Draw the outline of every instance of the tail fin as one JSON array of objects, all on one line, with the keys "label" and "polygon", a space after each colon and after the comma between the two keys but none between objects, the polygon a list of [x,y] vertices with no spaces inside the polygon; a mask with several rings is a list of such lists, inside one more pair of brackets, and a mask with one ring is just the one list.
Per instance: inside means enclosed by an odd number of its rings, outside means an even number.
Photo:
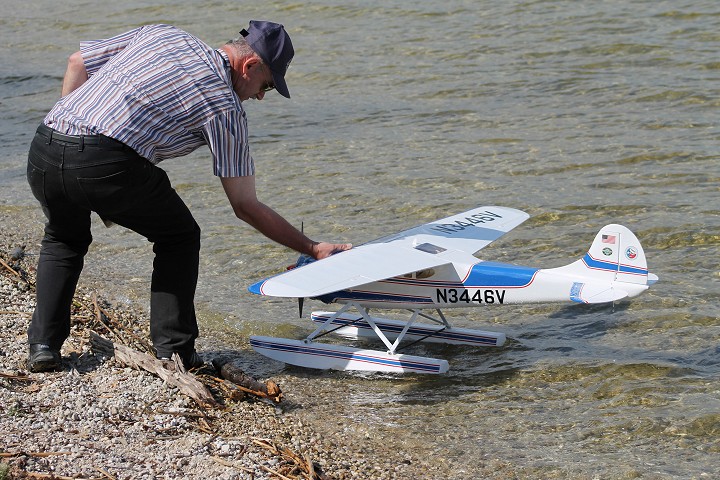
[{"label": "tail fin", "polygon": [[636,236],[628,229],[621,225],[611,224],[602,228],[596,236],[590,248],[583,258],[567,266],[553,269],[554,272],[570,275],[578,279],[571,295],[571,300],[588,303],[600,303],[618,300],[625,297],[633,297],[641,293],[658,280],[657,276],[648,272],[646,259],[644,251]]},{"label": "tail fin", "polygon": [[628,229],[622,225],[611,224],[602,228],[595,238],[589,250],[582,260],[586,267],[600,275],[605,275],[609,278],[613,277],[615,281],[633,284],[648,285],[648,279],[649,275],[644,251],[636,236]]}]

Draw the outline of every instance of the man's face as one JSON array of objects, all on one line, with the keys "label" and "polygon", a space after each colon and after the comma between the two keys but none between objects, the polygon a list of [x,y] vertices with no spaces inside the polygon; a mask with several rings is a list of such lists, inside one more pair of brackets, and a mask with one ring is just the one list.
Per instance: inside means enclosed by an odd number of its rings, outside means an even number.
[{"label": "man's face", "polygon": [[249,58],[244,61],[241,68],[242,70],[233,83],[233,87],[242,102],[252,97],[258,100],[263,100],[266,92],[274,88],[272,76],[270,69],[266,66],[257,58]]}]

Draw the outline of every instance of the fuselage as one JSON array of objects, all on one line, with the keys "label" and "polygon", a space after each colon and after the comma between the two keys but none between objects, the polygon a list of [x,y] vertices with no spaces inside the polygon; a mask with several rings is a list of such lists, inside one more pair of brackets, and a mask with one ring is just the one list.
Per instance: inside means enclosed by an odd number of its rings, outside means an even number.
[{"label": "fuselage", "polygon": [[[318,297],[322,301],[329,303],[344,303],[352,301],[367,308],[400,308],[404,309],[425,308],[462,308],[474,306],[554,302],[585,302],[582,292],[607,290],[615,287],[615,280],[601,279],[576,274],[558,269],[542,269],[495,262],[479,262],[473,265],[447,265],[437,268],[366,284],[352,289],[340,291]],[[622,288],[627,296],[634,296],[647,289],[646,285],[628,285],[623,283]]]}]

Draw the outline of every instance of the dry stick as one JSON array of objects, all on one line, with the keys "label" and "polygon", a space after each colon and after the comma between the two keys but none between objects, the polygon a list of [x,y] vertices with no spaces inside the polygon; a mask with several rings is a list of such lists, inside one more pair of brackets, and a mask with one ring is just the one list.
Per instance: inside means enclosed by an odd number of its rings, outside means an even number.
[{"label": "dry stick", "polygon": [[[124,329],[125,333],[130,336],[148,353],[153,353],[153,348],[144,340],[128,329]],[[110,312],[98,306],[99,311],[106,317],[111,324],[116,325],[121,325],[113,316]]]},{"label": "dry stick", "polygon": [[264,448],[272,453],[276,455],[279,455],[279,451],[271,444],[269,440],[267,440],[255,437],[251,437],[253,442],[254,443]]},{"label": "dry stick", "polygon": [[178,416],[198,418],[207,418],[206,414],[202,412],[177,412],[169,411],[162,409],[154,412],[154,413],[159,414],[165,415]]},{"label": "dry stick", "polygon": [[127,340],[123,336],[120,332],[118,332],[110,322],[103,322],[103,313],[98,304],[97,299],[97,295],[94,291],[92,295],[92,300],[93,306],[95,310],[95,314],[99,323],[103,325],[123,343],[128,344]]},{"label": "dry stick", "polygon": [[293,452],[286,447],[281,448],[281,454],[286,458],[288,458],[292,460],[294,464],[298,466],[300,470],[304,472],[310,480],[313,480],[318,477],[314,469],[314,465],[309,455],[307,454],[303,457]]},{"label": "dry stick", "polygon": [[10,272],[14,275],[21,278],[20,274],[11,267],[1,258],[0,259],[0,263],[3,266]]},{"label": "dry stick", "polygon": [[4,458],[11,457],[21,456],[42,457],[46,457],[64,455],[69,455],[73,452],[28,452],[20,451],[18,452],[0,452],[0,457],[6,457]]},{"label": "dry stick", "polygon": [[241,465],[238,465],[232,462],[228,461],[216,456],[211,456],[212,459],[221,465],[241,470],[251,474],[255,474],[255,471],[251,469]]},{"label": "dry stick", "polygon": [[201,406],[209,406],[214,407],[218,405],[212,395],[205,386],[192,375],[185,372],[169,370],[166,366],[170,362],[164,362],[144,353],[136,351],[126,346],[115,344],[111,341],[102,337],[95,332],[90,331],[90,343],[95,351],[109,357],[114,356],[117,361],[133,368],[145,370],[158,376],[166,382],[179,388],[179,390],[194,400]]},{"label": "dry stick", "polygon": [[72,477],[64,476],[59,476],[51,473],[49,474],[37,472],[23,472],[23,478],[28,478],[26,477],[39,479],[62,480],[97,480],[91,477],[90,478],[73,476]]},{"label": "dry stick", "polygon": [[264,465],[257,463],[258,466],[262,469],[270,473],[275,475],[284,480],[293,480],[288,477]]},{"label": "dry stick", "polygon": [[196,427],[201,431],[210,435],[215,434],[215,433],[208,422],[206,418],[207,417],[202,417],[198,418]]},{"label": "dry stick", "polygon": [[0,372],[0,378],[4,378],[12,380],[27,381],[33,381],[33,379],[25,375],[22,375],[8,374]]},{"label": "dry stick", "polygon": [[13,311],[0,311],[0,315],[15,315],[26,316],[30,316],[33,314],[29,312]]},{"label": "dry stick", "polygon": [[311,457],[307,454],[306,454],[304,459],[306,463],[307,469],[307,473],[309,480],[313,480],[315,479],[317,474],[316,474],[313,462],[312,463]]},{"label": "dry stick", "polygon": [[[251,437],[253,442],[257,445],[262,447],[269,451],[273,455],[282,457],[286,460],[290,461],[295,465],[312,480],[327,478],[323,473],[315,472],[314,465],[307,454],[304,459],[286,447],[279,449],[268,440],[255,437]],[[271,472],[276,474],[278,472]]]},{"label": "dry stick", "polygon": [[107,478],[112,480],[116,480],[116,477],[115,477],[105,470],[99,467],[95,467],[99,472],[103,474],[103,476]]}]

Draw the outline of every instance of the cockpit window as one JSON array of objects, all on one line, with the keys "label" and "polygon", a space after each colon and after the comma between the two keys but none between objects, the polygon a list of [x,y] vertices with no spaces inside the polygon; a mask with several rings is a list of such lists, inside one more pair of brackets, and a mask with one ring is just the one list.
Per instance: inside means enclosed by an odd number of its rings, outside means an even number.
[{"label": "cockpit window", "polygon": [[413,248],[423,251],[427,253],[436,254],[446,251],[446,249],[442,247],[428,243],[424,243],[416,246]]}]

